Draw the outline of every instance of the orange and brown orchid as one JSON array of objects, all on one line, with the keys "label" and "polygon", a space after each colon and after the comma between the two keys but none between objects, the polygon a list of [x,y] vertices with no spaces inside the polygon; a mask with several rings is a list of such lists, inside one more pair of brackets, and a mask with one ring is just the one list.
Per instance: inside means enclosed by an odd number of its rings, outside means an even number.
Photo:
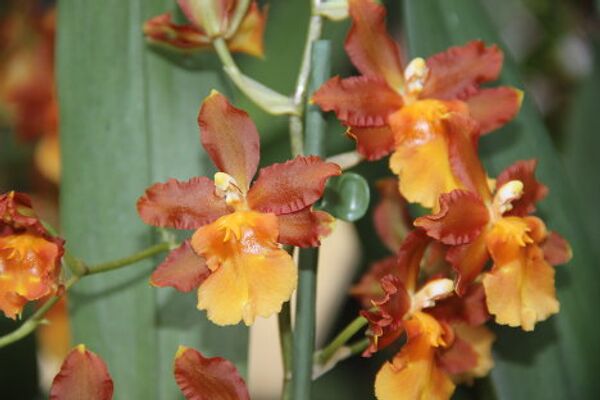
[{"label": "orange and brown orchid", "polygon": [[[490,190],[490,185],[479,159],[462,155],[453,160],[460,177],[465,186],[465,190],[455,190],[440,196],[438,213],[416,219],[415,225],[424,229],[429,236],[450,246],[446,257],[458,274],[457,292],[462,295],[480,275],[491,256],[494,266],[482,276],[488,309],[495,317],[496,323],[521,327],[525,330],[533,330],[536,323],[559,311],[559,305],[555,292],[553,264],[563,264],[571,258],[571,252],[568,243],[557,234],[548,231],[542,219],[528,215],[534,211],[536,203],[547,194],[547,188],[536,180],[534,173],[536,165],[536,160],[518,161],[501,173],[494,184],[495,190]],[[457,141],[469,142],[473,127],[458,121],[447,125]]]},{"label": "orange and brown orchid", "polygon": [[405,66],[398,47],[385,28],[385,9],[372,0],[350,0],[349,4],[352,26],[345,43],[345,49],[352,62],[362,75],[343,79],[335,77],[326,82],[311,99],[325,111],[334,111],[338,119],[348,128],[347,134],[357,141],[357,151],[368,160],[376,160],[393,152],[389,167],[399,178],[399,190],[407,200],[431,208],[436,206],[439,195],[463,187],[450,162],[450,135],[443,122],[449,113],[456,112],[468,115],[479,123],[477,135],[485,134],[510,121],[519,111],[522,95],[520,91],[510,87],[480,88],[479,84],[497,79],[501,69],[503,54],[496,46],[486,47],[482,41],[472,41],[461,47],[453,47],[426,60],[417,57]]},{"label": "orange and brown orchid", "polygon": [[[151,43],[163,45],[185,51],[203,50],[211,47],[212,40],[217,37],[223,37],[226,41],[229,49],[234,52],[241,52],[258,57],[262,57],[264,53],[263,38],[266,20],[266,10],[261,11],[256,1],[252,1],[248,7],[246,2],[236,0],[178,0],[178,4],[189,22],[188,24],[178,24],[173,21],[170,12],[152,18],[145,23],[143,29],[145,35]],[[241,21],[235,21],[235,15],[239,12],[238,7],[246,7],[245,14]],[[207,18],[213,18],[217,21],[216,26],[208,26]],[[215,13],[207,13],[208,9]]]},{"label": "orange and brown orchid", "polygon": [[23,308],[27,302],[40,299],[56,292],[59,286],[60,263],[64,250],[62,238],[52,237],[36,216],[28,196],[22,193],[10,192],[0,196],[0,308],[6,316],[14,319],[21,314]]},{"label": "orange and brown orchid", "polygon": [[276,164],[261,169],[255,181],[251,184],[259,163],[259,136],[254,124],[245,112],[232,106],[222,94],[214,92],[203,102],[198,118],[203,146],[219,170],[212,181],[206,177],[196,177],[184,182],[173,179],[150,186],[136,204],[142,220],[153,226],[195,230],[192,238],[170,254],[152,275],[151,282],[156,286],[172,286],[184,292],[198,288],[198,309],[207,310],[209,319],[219,325],[236,324],[242,320],[249,326],[257,316],[267,317],[279,311],[283,302],[288,301],[296,286],[297,272],[291,257],[279,244],[303,247],[319,246],[319,238],[329,233],[334,219],[326,212],[312,210],[311,206],[322,196],[327,178],[342,173],[338,165],[326,162],[315,156],[299,157],[284,163]]},{"label": "orange and brown orchid", "polygon": [[457,383],[470,382],[475,378],[487,375],[493,364],[491,357],[491,346],[494,336],[483,324],[489,317],[481,290],[474,290],[465,297],[456,296],[452,280],[435,276],[418,286],[420,265],[428,245],[432,242],[419,228],[409,234],[402,245],[397,265],[390,274],[381,279],[382,298],[371,300],[371,309],[360,313],[368,320],[371,343],[363,355],[368,356],[405,337],[406,341],[401,350],[391,361],[384,364],[377,375],[375,385],[375,392],[378,399],[449,399]]}]

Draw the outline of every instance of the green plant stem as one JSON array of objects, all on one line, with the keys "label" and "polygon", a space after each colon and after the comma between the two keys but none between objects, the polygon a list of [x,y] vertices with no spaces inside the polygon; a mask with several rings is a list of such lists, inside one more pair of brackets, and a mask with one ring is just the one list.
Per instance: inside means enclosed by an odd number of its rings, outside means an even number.
[{"label": "green plant stem", "polygon": [[293,400],[309,400],[311,393],[313,358],[315,335],[316,282],[317,267],[319,252],[319,248],[311,248],[307,249],[302,249],[299,253],[299,279],[296,302],[296,318],[294,332],[292,388]]},{"label": "green plant stem", "polygon": [[318,362],[321,364],[326,364],[329,360],[336,352],[339,348],[343,346],[360,330],[368,323],[367,319],[361,316],[360,316],[355,319],[348,325],[335,337],[331,343],[324,347],[319,356]]},{"label": "green plant stem", "polygon": [[[317,271],[319,255],[319,247],[299,250],[299,281],[297,295],[296,321],[294,335],[292,390],[294,400],[309,400],[311,396],[311,391],[313,371],[313,355],[315,344]],[[315,37],[309,34],[308,39],[311,54],[308,73],[310,77],[311,92],[326,80],[330,73],[330,45],[328,41],[320,41],[314,42]],[[303,107],[306,112],[306,140],[304,144],[305,153],[323,156],[324,152],[323,142],[326,125],[325,121],[318,107],[312,106],[307,107]],[[302,92],[303,101],[306,100],[307,82],[302,78],[297,81],[305,87],[296,92]],[[301,135],[294,139],[302,139]],[[305,74],[303,67],[301,74]]]},{"label": "green plant stem", "polygon": [[357,341],[349,344],[348,347],[350,350],[350,354],[348,358],[363,352],[369,345],[371,339],[367,338],[363,338],[363,339]]},{"label": "green plant stem", "polygon": [[156,255],[171,249],[171,244],[164,242],[162,242],[149,247],[143,250],[126,257],[125,257],[112,261],[95,265],[87,268],[85,275],[91,275],[118,269],[125,266],[133,264],[137,262]]},{"label": "green plant stem", "polygon": [[338,363],[363,352],[368,347],[370,342],[369,338],[364,338],[358,341],[339,347],[336,351],[325,363],[319,363],[320,351],[316,352],[313,357],[315,363],[313,369],[313,380],[315,380],[329,371],[335,368]]},{"label": "green plant stem", "polygon": [[284,377],[282,393],[282,400],[291,400],[291,391],[292,363],[293,341],[293,335],[291,323],[291,303],[288,301],[283,304],[281,312],[278,315],[278,323],[280,342],[283,364]]},{"label": "green plant stem", "polygon": [[294,115],[298,113],[298,109],[294,103],[292,98],[285,96],[258,82],[244,75],[235,62],[228,48],[225,39],[218,37],[211,42],[223,66],[224,70],[230,79],[242,93],[243,93],[257,105],[267,112],[275,115],[282,114],[287,114]]},{"label": "green plant stem", "polygon": [[130,265],[168,250],[171,248],[169,243],[164,242],[149,247],[141,251],[120,259],[88,267],[78,259],[69,254],[66,261],[70,268],[73,274],[65,284],[64,289],[57,294],[51,297],[38,308],[35,313],[22,323],[17,329],[10,333],[0,337],[0,349],[19,340],[27,336],[31,333],[41,324],[45,322],[44,317],[63,296],[66,292],[82,278],[86,276],[114,270]]},{"label": "green plant stem", "polygon": [[[302,155],[304,150],[303,129],[304,129],[302,119],[304,113],[308,80],[311,72],[311,58],[313,45],[315,41],[319,39],[322,29],[322,17],[314,15],[310,18],[304,50],[300,69],[296,84],[296,87],[293,99],[294,104],[299,111],[296,115],[291,115],[289,121],[290,143],[293,156]],[[315,13],[314,4],[313,6],[313,15]]]}]

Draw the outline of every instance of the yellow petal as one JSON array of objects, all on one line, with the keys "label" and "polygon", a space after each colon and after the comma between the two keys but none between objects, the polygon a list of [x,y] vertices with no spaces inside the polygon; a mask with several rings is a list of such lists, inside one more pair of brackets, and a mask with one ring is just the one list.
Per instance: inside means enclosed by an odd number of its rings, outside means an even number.
[{"label": "yellow petal", "polygon": [[378,400],[396,400],[400,399],[415,400],[448,400],[454,391],[455,386],[446,373],[436,363],[436,343],[441,345],[442,328],[436,320],[427,314],[417,313],[411,320],[407,321],[408,341],[392,362],[385,363],[378,373],[375,382],[375,393]]},{"label": "yellow petal", "polygon": [[199,229],[192,238],[192,246],[196,252],[205,258],[212,273],[198,288],[198,309],[207,310],[209,320],[217,324],[222,325],[238,324],[242,319],[247,326],[252,324],[256,316],[267,317],[280,311],[282,303],[290,299],[297,282],[297,273],[295,265],[290,255],[278,247],[275,241],[278,235],[278,223],[275,215],[248,211],[238,211],[222,217],[213,223]]},{"label": "yellow petal", "polygon": [[389,162],[390,168],[399,178],[399,189],[401,193],[408,201],[419,203],[423,206],[429,208],[437,207],[439,195],[463,187],[454,175],[451,169],[449,158],[448,140],[442,120],[449,110],[445,103],[434,100],[423,100],[404,107],[390,117],[389,122],[395,136],[395,143],[396,149]]},{"label": "yellow petal", "polygon": [[515,327],[519,326],[528,331],[533,330],[535,323],[544,320],[559,311],[559,303],[556,298],[554,277],[555,271],[544,258],[543,252],[527,232],[532,229],[525,219],[511,217],[511,220],[503,218],[500,227],[494,226],[486,238],[488,248],[494,262],[492,270],[484,275],[483,282],[486,294],[486,300],[489,311],[495,318],[497,323]]}]

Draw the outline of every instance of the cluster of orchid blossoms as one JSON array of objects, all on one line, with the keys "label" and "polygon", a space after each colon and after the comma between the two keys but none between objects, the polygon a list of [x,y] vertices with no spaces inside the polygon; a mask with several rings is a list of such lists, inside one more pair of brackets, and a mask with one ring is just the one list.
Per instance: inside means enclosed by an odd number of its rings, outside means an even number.
[{"label": "cluster of orchid blossoms", "polygon": [[[349,0],[348,14],[353,22],[344,47],[361,76],[329,79],[316,91],[310,100],[325,112],[333,111],[356,144],[356,152],[368,162],[390,155],[389,168],[397,176],[375,183],[381,195],[372,215],[379,235],[393,255],[374,264],[351,291],[364,307],[358,322],[368,323],[366,357],[389,346],[401,346],[398,353],[381,367],[374,381],[377,399],[449,399],[456,386],[487,375],[493,365],[491,351],[494,335],[486,325],[488,320],[529,331],[539,322],[558,312],[553,266],[567,262],[571,256],[568,243],[531,213],[549,190],[535,179],[536,160],[518,161],[493,179],[488,176],[476,152],[480,137],[508,123],[519,111],[522,93],[513,87],[479,87],[499,76],[503,55],[497,47],[474,41],[424,59],[418,58],[406,63],[385,27],[385,9],[372,0]],[[334,216],[313,207],[323,195],[328,178],[342,174],[341,166],[314,156],[302,156],[258,170],[260,154],[259,133],[247,113],[232,106],[224,96],[214,91],[203,101],[198,117],[201,143],[218,170],[213,179],[199,176],[186,181],[172,179],[150,186],[136,203],[142,221],[156,227],[195,231],[172,251],[151,275],[151,285],[198,292],[198,308],[216,325],[252,324],[256,317],[268,317],[279,312],[297,287],[298,274],[289,247],[316,247],[333,228]],[[63,241],[52,236],[35,217],[26,195],[11,193],[0,198],[0,308],[9,318],[18,315],[26,302],[59,293]],[[231,50],[261,56],[265,16],[254,2],[224,0],[213,2],[182,0],[178,1],[190,24],[177,25],[168,13],[149,20],[143,28],[150,41],[186,50],[205,49],[219,39]],[[249,398],[247,388],[232,363],[221,358],[206,358],[193,349],[181,347],[175,357],[175,378],[186,398]],[[100,399],[110,399],[113,388],[105,363],[81,345],[70,353],[54,382],[52,398],[59,398],[79,381],[89,382],[88,393],[102,393]],[[409,213],[409,202],[422,206],[419,216]]]},{"label": "cluster of orchid blossoms", "polygon": [[[383,202],[378,208],[375,220],[380,234],[396,256],[375,264],[353,291],[366,308],[361,314],[368,320],[371,343],[365,352],[366,357],[399,340],[404,343],[399,353],[381,368],[376,378],[375,391],[378,399],[445,399],[451,396],[456,384],[487,375],[493,364],[491,357],[492,333],[483,325],[490,316],[498,324],[533,330],[536,323],[559,311],[559,303],[556,298],[553,265],[566,263],[571,255],[567,242],[556,233],[548,231],[542,220],[531,215],[537,202],[547,194],[547,188],[534,179],[535,160],[515,162],[495,179],[489,178],[477,154],[479,137],[504,125],[518,113],[522,94],[510,87],[480,88],[480,84],[498,78],[503,56],[498,48],[476,41],[446,50],[427,59],[417,58],[404,65],[396,44],[385,30],[383,7],[369,1],[349,2],[353,24],[345,44],[350,59],[362,75],[344,79],[332,78],[315,93],[312,100],[325,111],[333,111],[357,144],[357,151],[370,161],[391,154],[388,165],[398,180],[381,182]],[[431,210],[431,214],[419,216],[413,222],[405,209],[407,201]]]}]

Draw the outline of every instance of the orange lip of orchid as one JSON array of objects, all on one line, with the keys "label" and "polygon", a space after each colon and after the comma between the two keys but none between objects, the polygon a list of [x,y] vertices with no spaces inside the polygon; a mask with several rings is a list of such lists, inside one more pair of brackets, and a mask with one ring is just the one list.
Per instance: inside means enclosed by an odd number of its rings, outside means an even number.
[{"label": "orange lip of orchid", "polygon": [[51,237],[34,214],[29,197],[22,193],[11,192],[0,196],[0,308],[7,317],[14,318],[21,314],[23,308],[27,302],[35,300],[54,294],[58,288],[58,279],[60,271],[60,262],[63,252],[63,240]]},{"label": "orange lip of orchid", "polygon": [[338,165],[325,162],[316,156],[301,157],[261,169],[255,181],[251,184],[259,163],[259,137],[255,126],[246,113],[232,106],[224,96],[214,91],[204,101],[198,117],[202,144],[219,170],[215,175],[214,182],[205,177],[197,177],[184,182],[173,179],[152,185],[138,201],[138,211],[143,221],[151,225],[179,229],[195,229],[192,238],[170,253],[152,275],[151,283],[156,286],[171,286],[185,292],[198,288],[198,309],[207,310],[209,320],[220,325],[236,324],[242,320],[249,326],[257,316],[267,317],[279,311],[283,302],[288,301],[296,286],[297,272],[291,256],[280,248],[280,244],[304,247],[319,246],[319,238],[330,233],[333,217],[324,212],[311,210],[311,206],[322,196],[327,178],[342,173]]},{"label": "orange lip of orchid", "polygon": [[369,160],[375,160],[394,152],[390,160],[390,169],[400,177],[399,190],[407,200],[431,208],[436,206],[439,195],[463,187],[450,162],[450,136],[442,121],[450,112],[458,112],[469,116],[477,122],[477,136],[498,128],[514,118],[520,107],[522,92],[508,87],[480,89],[479,84],[497,79],[502,65],[502,53],[496,46],[486,47],[482,41],[472,41],[461,47],[453,47],[428,59],[416,58],[405,65],[396,44],[385,29],[385,9],[371,0],[349,0],[349,9],[353,24],[345,42],[346,52],[362,76],[343,79],[335,77],[324,84],[313,96],[313,101],[325,111],[334,111],[339,120],[348,128],[348,135],[356,140],[358,152]]},{"label": "orange lip of orchid", "polygon": [[414,225],[424,228],[428,235],[450,246],[446,257],[458,274],[457,290],[461,295],[483,271],[490,256],[494,264],[490,271],[484,273],[482,282],[485,289],[487,306],[497,323],[521,327],[525,330],[533,330],[535,323],[544,320],[559,310],[559,304],[556,298],[554,283],[554,270],[550,264],[565,263],[570,257],[570,249],[567,242],[556,234],[548,232],[544,223],[540,219],[527,215],[535,210],[535,203],[547,195],[547,188],[536,180],[534,174],[536,162],[531,160],[518,162],[501,173],[497,181],[495,192],[492,196],[483,176],[475,177],[477,168],[471,168],[466,181],[471,183],[472,191],[458,190],[440,196],[440,211],[436,214],[418,218]]},{"label": "orange lip of orchid", "polygon": [[263,37],[265,28],[267,14],[266,9],[261,11],[256,1],[251,2],[244,16],[236,30],[231,32],[231,24],[235,10],[239,6],[239,2],[232,0],[214,0],[214,5],[217,11],[217,17],[221,23],[216,32],[211,35],[202,20],[202,14],[201,5],[197,5],[198,1],[194,0],[179,0],[178,4],[188,20],[189,24],[178,24],[172,21],[171,13],[161,14],[146,21],[143,28],[144,34],[151,43],[165,46],[184,51],[202,50],[210,48],[213,37],[223,37],[227,42],[228,48],[232,51],[245,53],[257,57],[262,57],[264,53]]}]

